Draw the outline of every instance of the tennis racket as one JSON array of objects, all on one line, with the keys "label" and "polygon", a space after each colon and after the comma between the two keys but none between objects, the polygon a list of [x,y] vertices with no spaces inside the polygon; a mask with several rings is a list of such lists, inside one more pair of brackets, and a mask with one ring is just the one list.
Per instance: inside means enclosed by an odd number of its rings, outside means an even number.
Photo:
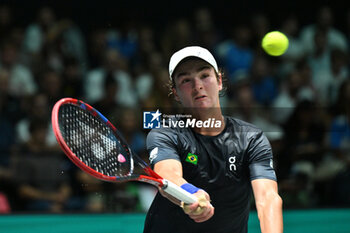
[{"label": "tennis racket", "polygon": [[98,111],[89,105],[79,100],[71,98],[63,98],[56,103],[52,111],[52,127],[57,140],[62,149],[71,161],[84,171],[93,176],[101,180],[113,182],[138,181],[149,183],[158,187],[168,194],[187,204],[191,204],[197,201],[196,197],[180,187],[169,181],[164,179],[151,169],[149,165],[145,162],[132,151],[126,141],[118,130],[111,123],[111,122]]}]

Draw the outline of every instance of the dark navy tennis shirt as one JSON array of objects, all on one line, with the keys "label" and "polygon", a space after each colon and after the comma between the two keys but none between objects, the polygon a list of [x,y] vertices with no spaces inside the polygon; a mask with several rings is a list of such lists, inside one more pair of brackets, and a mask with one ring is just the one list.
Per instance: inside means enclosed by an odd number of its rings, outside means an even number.
[{"label": "dark navy tennis shirt", "polygon": [[240,233],[247,232],[247,224],[252,197],[251,192],[251,181],[255,179],[266,179],[277,180],[273,166],[273,159],[271,147],[266,137],[260,129],[249,123],[230,117],[225,117],[225,129],[217,136],[206,136],[196,133],[190,128],[171,128],[153,129],[147,136],[147,149],[151,155],[150,160],[152,165],[162,160],[173,159],[181,161],[183,169],[183,178],[192,184],[206,191],[210,196],[212,204],[215,208],[214,216],[206,222],[196,223],[185,214],[182,209],[165,198],[158,193],[150,208],[146,219],[144,233],[184,233],[188,232],[195,233]]}]

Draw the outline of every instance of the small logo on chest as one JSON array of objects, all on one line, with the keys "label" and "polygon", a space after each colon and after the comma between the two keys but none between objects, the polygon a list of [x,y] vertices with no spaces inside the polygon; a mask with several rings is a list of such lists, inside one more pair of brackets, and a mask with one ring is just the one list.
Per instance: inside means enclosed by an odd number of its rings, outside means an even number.
[{"label": "small logo on chest", "polygon": [[186,162],[193,163],[191,164],[197,165],[198,161],[198,159],[197,155],[190,153],[189,152],[186,158]]},{"label": "small logo on chest", "polygon": [[237,170],[236,165],[236,156],[232,156],[228,158],[229,162],[229,167],[230,171],[235,171]]}]

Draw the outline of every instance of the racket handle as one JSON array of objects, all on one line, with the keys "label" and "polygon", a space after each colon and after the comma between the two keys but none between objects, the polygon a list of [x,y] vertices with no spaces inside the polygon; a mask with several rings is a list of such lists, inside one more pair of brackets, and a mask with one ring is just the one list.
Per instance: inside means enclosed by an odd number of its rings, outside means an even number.
[{"label": "racket handle", "polygon": [[179,200],[184,202],[186,204],[191,204],[197,201],[197,198],[193,195],[188,192],[177,185],[169,181],[170,180],[163,179],[163,184],[162,190]]}]

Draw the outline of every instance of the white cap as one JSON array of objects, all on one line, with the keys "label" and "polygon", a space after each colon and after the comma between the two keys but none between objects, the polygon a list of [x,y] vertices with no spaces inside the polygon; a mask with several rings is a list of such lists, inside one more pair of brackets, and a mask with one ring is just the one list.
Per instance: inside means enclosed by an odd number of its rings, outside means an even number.
[{"label": "white cap", "polygon": [[170,59],[169,67],[169,71],[170,79],[172,79],[172,76],[173,72],[179,63],[184,59],[188,57],[197,57],[207,62],[211,65],[212,65],[216,72],[218,72],[218,67],[214,57],[213,56],[207,49],[197,46],[190,46],[182,49],[174,53]]}]

